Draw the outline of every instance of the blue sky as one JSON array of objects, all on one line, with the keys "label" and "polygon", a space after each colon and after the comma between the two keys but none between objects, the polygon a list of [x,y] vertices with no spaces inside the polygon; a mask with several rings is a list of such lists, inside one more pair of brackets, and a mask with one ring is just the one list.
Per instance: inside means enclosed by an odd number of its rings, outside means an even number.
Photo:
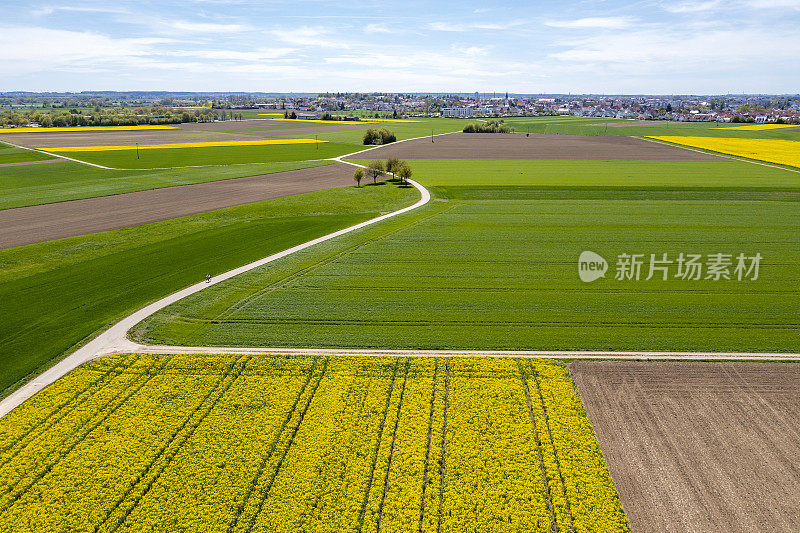
[{"label": "blue sky", "polygon": [[526,2],[460,2],[295,0],[291,1],[150,1],[14,2],[3,0],[0,35],[0,90],[64,91],[71,90],[150,90],[303,92],[332,91],[393,91],[565,93],[800,93],[800,0],[600,1]]}]

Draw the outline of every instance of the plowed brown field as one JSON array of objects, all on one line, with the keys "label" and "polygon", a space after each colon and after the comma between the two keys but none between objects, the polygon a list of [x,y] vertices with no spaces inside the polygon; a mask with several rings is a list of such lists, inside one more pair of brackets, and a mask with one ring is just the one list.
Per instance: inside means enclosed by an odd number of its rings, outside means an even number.
[{"label": "plowed brown field", "polygon": [[719,161],[721,157],[629,137],[613,136],[549,135],[541,134],[468,134],[458,133],[435,137],[433,142],[428,138],[388,145],[356,156],[360,159],[393,157],[413,159],[460,159],[537,160],[638,160],[661,161]]},{"label": "plowed brown field", "polygon": [[787,363],[620,362],[574,361],[569,366],[634,532],[779,532],[800,531],[800,365]]},{"label": "plowed brown field", "polygon": [[291,171],[165,188],[19,208],[0,210],[0,248],[4,248],[78,235],[87,234],[154,222],[222,208],[335,187],[352,185],[352,167],[343,163]]}]

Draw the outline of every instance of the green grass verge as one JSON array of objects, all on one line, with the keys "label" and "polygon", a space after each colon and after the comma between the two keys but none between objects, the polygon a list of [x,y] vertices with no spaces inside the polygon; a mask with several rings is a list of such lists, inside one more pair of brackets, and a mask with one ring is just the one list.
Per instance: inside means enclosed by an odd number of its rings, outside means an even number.
[{"label": "green grass verge", "polygon": [[260,163],[232,166],[170,169],[166,170],[106,170],[68,161],[43,165],[18,166],[0,168],[0,209],[4,209],[117,194],[158,188],[200,183],[300,169],[331,164],[327,161]]},{"label": "green grass verge", "polygon": [[4,143],[0,143],[0,164],[37,161],[53,159],[53,157],[34,151],[21,149]]},{"label": "green grass verge", "polygon": [[[357,150],[358,146],[340,143],[328,142],[324,143],[281,145],[252,145],[213,147],[179,148],[140,150],[138,160],[136,150],[93,151],[79,152],[62,152],[65,156],[113,168],[126,169],[166,168],[172,167],[274,162],[301,161],[334,157]],[[47,150],[57,154],[61,152]]]},{"label": "green grass verge", "polygon": [[235,207],[147,225],[0,250],[0,268],[3,273],[0,291],[0,390],[11,386],[32,373],[36,372],[117,320],[148,303],[200,280],[208,273],[214,275],[328,233],[413,203],[419,196],[416,190],[386,185],[333,189]]}]

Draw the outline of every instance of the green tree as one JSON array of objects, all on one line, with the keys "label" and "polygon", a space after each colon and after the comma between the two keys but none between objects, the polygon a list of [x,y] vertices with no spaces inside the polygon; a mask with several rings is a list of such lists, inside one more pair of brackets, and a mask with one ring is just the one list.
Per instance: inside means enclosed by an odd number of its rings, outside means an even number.
[{"label": "green tree", "polygon": [[354,172],[353,178],[356,183],[357,183],[357,187],[360,187],[360,183],[364,176],[364,172],[362,168],[357,168]]},{"label": "green tree", "polygon": [[385,169],[383,161],[379,160],[373,160],[368,164],[367,169],[369,176],[373,179],[373,183],[376,183],[378,177],[382,175]]},{"label": "green tree", "polygon": [[403,182],[407,182],[412,176],[413,172],[409,164],[405,161],[401,161],[396,169],[397,174],[400,176]]},{"label": "green tree", "polygon": [[386,160],[385,165],[385,171],[392,174],[392,179],[394,179],[396,174],[399,167],[402,162],[397,158],[392,157]]}]

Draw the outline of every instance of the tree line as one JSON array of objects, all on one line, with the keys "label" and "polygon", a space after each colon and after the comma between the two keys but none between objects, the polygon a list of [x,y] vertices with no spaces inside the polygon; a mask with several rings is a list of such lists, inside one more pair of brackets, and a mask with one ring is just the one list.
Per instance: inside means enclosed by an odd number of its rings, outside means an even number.
[{"label": "tree line", "polygon": [[502,119],[498,121],[493,119],[485,122],[480,122],[470,123],[465,126],[462,131],[465,133],[510,133],[514,130],[508,126],[504,124]]},{"label": "tree line", "polygon": [[399,181],[404,184],[411,178],[413,172],[409,164],[405,161],[395,158],[388,158],[385,162],[382,160],[371,160],[366,167],[355,169],[353,178],[359,187],[362,180],[365,176],[373,178],[373,183],[377,183],[377,179],[387,173],[391,174],[392,177],[390,181]]}]

